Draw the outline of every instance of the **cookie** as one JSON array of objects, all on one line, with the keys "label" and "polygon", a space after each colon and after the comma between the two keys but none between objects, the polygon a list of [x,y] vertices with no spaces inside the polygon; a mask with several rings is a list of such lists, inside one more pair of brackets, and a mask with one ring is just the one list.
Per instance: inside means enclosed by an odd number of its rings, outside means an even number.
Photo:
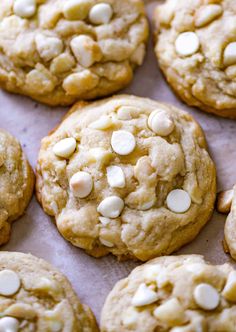
[{"label": "cookie", "polygon": [[0,128],[0,246],[9,240],[11,227],[11,223],[22,215],[29,203],[33,192],[34,182],[34,174],[23,152],[19,142],[11,135]]},{"label": "cookie", "polygon": [[42,140],[37,167],[37,196],[45,212],[55,218],[57,226],[61,234],[74,245],[84,249],[92,255],[97,257],[112,253],[120,258],[132,258],[144,261],[159,255],[169,254],[193,239],[211,216],[215,200],[216,182],[215,167],[208,154],[204,135],[200,127],[189,114],[173,107],[148,99],[125,95],[121,95],[92,103],[77,103],[56,130]]},{"label": "cookie", "polygon": [[236,74],[236,40],[235,36],[236,26],[236,13],[234,0],[198,0],[194,1],[178,0],[167,0],[164,4],[157,7],[155,12],[156,38],[156,42],[155,51],[159,61],[160,66],[166,77],[168,82],[181,99],[191,106],[195,106],[205,111],[213,113],[225,117],[236,118],[236,90],[235,86]]},{"label": "cookie", "polygon": [[236,272],[231,264],[217,265],[212,265],[205,261],[202,256],[194,255],[163,257],[155,259],[134,269],[128,277],[118,282],[108,296],[102,311],[101,324],[101,332],[151,332],[155,331],[172,332],[194,332],[198,331],[207,332],[231,332],[235,331],[236,297]]},{"label": "cookie", "polygon": [[0,331],[18,332],[26,332],[30,331],[39,332],[94,332],[98,330],[94,317],[90,309],[86,306],[81,304],[72,287],[68,280],[63,275],[47,262],[32,255],[14,252],[0,252],[0,306],[1,310],[0,327]]},{"label": "cookie", "polygon": [[69,105],[79,99],[90,99],[111,94],[125,87],[132,80],[134,68],[143,63],[148,35],[148,25],[142,0],[107,0],[103,1],[91,0],[1,0],[0,15],[0,86],[8,91],[29,96],[38,101],[51,105]]},{"label": "cookie", "polygon": [[236,235],[235,231],[236,225],[236,187],[235,185],[234,189],[223,192],[218,195],[217,210],[221,213],[229,213],[229,214],[226,220],[224,232],[225,237],[226,251],[229,252],[232,257],[232,258],[236,260]]}]

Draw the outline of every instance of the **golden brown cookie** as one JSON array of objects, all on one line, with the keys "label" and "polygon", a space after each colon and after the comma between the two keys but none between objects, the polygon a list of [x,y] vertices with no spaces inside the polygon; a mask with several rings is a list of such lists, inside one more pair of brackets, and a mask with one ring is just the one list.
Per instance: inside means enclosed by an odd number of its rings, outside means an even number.
[{"label": "golden brown cookie", "polygon": [[222,213],[229,213],[229,214],[226,220],[224,232],[225,236],[225,240],[227,247],[227,252],[228,250],[230,254],[236,261],[236,186],[231,190],[230,190],[223,192],[218,195],[218,199],[217,210]]},{"label": "golden brown cookie", "polygon": [[101,256],[112,253],[120,258],[136,258],[144,261],[160,255],[169,254],[194,239],[211,216],[214,204],[216,188],[216,176],[214,164],[209,156],[203,132],[192,116],[174,107],[148,99],[125,95],[122,95],[92,103],[79,103],[75,105],[61,124],[47,137],[42,140],[37,167],[37,196],[46,213],[55,217],[57,226],[61,234],[74,245],[84,249],[93,256]]},{"label": "golden brown cookie", "polygon": [[81,304],[72,287],[66,277],[47,262],[32,255],[14,252],[0,252],[0,308],[1,312],[0,325],[0,331],[8,332],[97,332],[98,330],[95,319],[90,309],[86,306]]},{"label": "golden brown cookie", "polygon": [[236,298],[236,272],[231,264],[218,265],[212,265],[206,262],[202,256],[194,255],[187,255],[185,256],[173,256],[157,258],[133,270],[131,274],[125,279],[118,282],[108,296],[102,311],[101,324],[101,332],[152,332],[156,331],[169,332],[235,332]]},{"label": "golden brown cookie", "polygon": [[108,95],[126,86],[132,79],[134,69],[143,62],[148,34],[148,25],[142,0],[106,0],[102,1],[94,0],[1,0],[0,15],[0,86],[11,92],[27,95],[34,99],[50,105],[69,105],[79,99],[91,99],[101,96]]},{"label": "golden brown cookie", "polygon": [[236,9],[234,0],[197,0],[193,1],[179,0],[168,0],[163,4],[158,6],[155,12],[156,38],[156,42],[155,51],[159,61],[160,66],[166,77],[170,85],[183,101],[192,106],[198,107],[205,111],[213,113],[225,117],[236,118],[236,39],[235,35],[236,27]]},{"label": "golden brown cookie", "polygon": [[11,223],[22,215],[29,203],[33,192],[34,180],[34,174],[23,152],[19,142],[11,135],[0,128],[0,245],[6,243],[9,239],[10,235]]}]

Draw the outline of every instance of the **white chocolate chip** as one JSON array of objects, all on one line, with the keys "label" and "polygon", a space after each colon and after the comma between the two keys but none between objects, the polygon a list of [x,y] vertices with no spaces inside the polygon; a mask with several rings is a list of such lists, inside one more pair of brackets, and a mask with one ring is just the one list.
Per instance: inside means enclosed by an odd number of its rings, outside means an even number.
[{"label": "white chocolate chip", "polygon": [[88,196],[91,192],[93,188],[93,182],[92,178],[90,174],[86,172],[81,171],[76,173],[75,173],[70,180],[70,187],[75,197],[82,198],[84,198]]},{"label": "white chocolate chip", "polygon": [[13,9],[15,14],[15,15],[19,16],[23,18],[29,18],[33,16],[36,12],[36,1],[34,0],[15,0]]},{"label": "white chocolate chip", "polygon": [[121,168],[117,166],[109,166],[111,167],[107,167],[107,180],[110,187],[115,188],[124,188],[125,186],[126,181],[125,180],[125,176],[123,171],[122,168]]},{"label": "white chocolate chip", "polygon": [[124,130],[120,130],[118,131],[113,132],[111,140],[111,145],[113,149],[117,154],[122,155],[128,155],[134,151],[136,144],[135,138],[132,133],[129,132]]},{"label": "white chocolate chip", "polygon": [[5,269],[0,272],[0,294],[5,296],[9,296],[14,294],[17,292],[20,287],[20,280],[18,276],[14,271]]},{"label": "white chocolate chip", "polygon": [[153,303],[157,301],[158,300],[158,296],[156,292],[151,289],[144,283],[142,283],[137,290],[135,294],[132,299],[132,305],[136,307],[138,307],[148,305]]},{"label": "white chocolate chip", "polygon": [[100,3],[98,4],[97,4],[91,8],[89,15],[90,22],[94,24],[108,24],[110,21],[112,17],[113,13],[113,11],[110,5],[106,3]]},{"label": "white chocolate chip", "polygon": [[171,326],[174,326],[183,323],[185,319],[185,315],[183,306],[180,303],[177,298],[172,298],[161,305],[154,310],[154,315],[158,320]]},{"label": "white chocolate chip", "polygon": [[97,129],[98,130],[105,130],[112,126],[113,123],[111,118],[107,116],[102,116],[101,118],[96,121],[92,122],[89,126],[89,128]]},{"label": "white chocolate chip", "polygon": [[118,217],[121,213],[124,208],[124,203],[122,199],[120,197],[116,196],[112,196],[104,199],[99,205],[97,209],[98,212],[104,217],[113,219]]},{"label": "white chocolate chip", "polygon": [[63,50],[63,44],[61,40],[59,38],[55,37],[49,37],[44,35],[40,33],[38,33],[35,38],[36,46],[38,52],[41,58],[46,61],[49,61],[61,54]]},{"label": "white chocolate chip", "polygon": [[235,64],[236,64],[236,42],[231,42],[233,43],[228,44],[224,51],[224,64],[225,66],[229,66]]},{"label": "white chocolate chip", "polygon": [[236,302],[236,271],[232,271],[229,275],[227,281],[223,290],[222,294],[227,300],[232,302]]},{"label": "white chocolate chip", "polygon": [[222,14],[223,11],[221,6],[216,4],[212,4],[204,6],[203,6],[196,12],[195,19],[195,26],[197,27],[201,27],[206,25],[207,24],[208,24],[218,17],[218,16]]},{"label": "white chocolate chip", "polygon": [[163,136],[167,136],[173,131],[175,126],[173,121],[170,115],[169,115],[163,110],[156,110],[151,113],[148,119],[148,125],[150,129],[158,135]]},{"label": "white chocolate chip", "polygon": [[126,310],[125,310],[122,316],[122,323],[127,327],[134,327],[137,321],[139,315],[136,309],[132,307],[130,307]]},{"label": "white chocolate chip", "polygon": [[167,204],[168,209],[176,213],[183,213],[189,210],[189,209],[191,205],[191,199],[189,195],[186,191],[180,189],[176,189],[174,190],[173,190],[168,194],[166,202]]},{"label": "white chocolate chip", "polygon": [[89,12],[92,2],[91,0],[67,0],[64,5],[63,8],[63,13],[66,19],[71,20],[84,20],[87,16]]},{"label": "white chocolate chip", "polygon": [[199,38],[195,32],[182,32],[177,38],[175,42],[175,48],[177,53],[182,56],[189,56],[195,53],[199,50],[200,44]]},{"label": "white chocolate chip", "polygon": [[68,138],[66,138],[61,140],[57,143],[54,145],[53,150],[54,154],[59,157],[65,158],[69,158],[74,152],[76,148],[76,140],[72,137]]},{"label": "white chocolate chip", "polygon": [[114,244],[109,241],[106,240],[100,237],[99,238],[100,242],[105,246],[110,248],[115,246],[114,245]]},{"label": "white chocolate chip", "polygon": [[19,329],[19,325],[20,325],[18,320],[14,318],[10,317],[4,317],[0,319],[0,332],[17,332]]},{"label": "white chocolate chip", "polygon": [[194,291],[194,298],[199,307],[200,307],[205,310],[212,310],[216,309],[219,304],[220,298],[218,291],[215,288],[208,284],[204,283],[202,283],[197,286]]},{"label": "white chocolate chip", "polygon": [[73,52],[73,53],[78,61],[82,66],[87,68],[93,65],[96,61],[100,61],[102,57],[102,53],[100,47],[97,42],[96,42],[90,37],[86,35],[79,35],[71,40],[70,45]]}]

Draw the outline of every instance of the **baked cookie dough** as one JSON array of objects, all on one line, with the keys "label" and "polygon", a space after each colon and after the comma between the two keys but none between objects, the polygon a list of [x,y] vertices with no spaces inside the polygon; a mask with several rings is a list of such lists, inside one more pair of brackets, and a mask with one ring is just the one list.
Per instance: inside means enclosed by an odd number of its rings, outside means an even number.
[{"label": "baked cookie dough", "polygon": [[168,82],[183,101],[192,106],[198,107],[205,111],[214,113],[224,117],[236,118],[236,9],[234,0],[196,0],[192,1],[180,0],[168,0],[162,5],[158,6],[155,12],[156,38],[156,42],[155,51],[159,61],[160,66],[166,77]]},{"label": "baked cookie dough", "polygon": [[90,254],[97,257],[112,253],[120,258],[136,258],[144,261],[159,255],[169,254],[194,239],[211,216],[215,200],[216,182],[215,167],[208,154],[204,135],[200,127],[190,115],[171,106],[147,99],[133,96],[122,95],[92,103],[77,103],[56,130],[42,140],[37,167],[37,196],[46,213],[55,217],[57,226],[61,234],[74,245],[84,249]]},{"label": "baked cookie dough", "polygon": [[132,80],[134,68],[143,63],[148,35],[148,25],[142,0],[55,0],[1,0],[0,13],[0,86],[8,91],[26,95],[38,101],[51,105],[69,105],[79,99],[90,99],[111,94],[124,87]]},{"label": "baked cookie dough", "polygon": [[28,205],[32,195],[34,183],[34,174],[23,152],[19,142],[11,135],[0,128],[0,246],[9,240],[11,227],[11,223],[22,215]]},{"label": "baked cookie dough", "polygon": [[236,186],[231,190],[230,190],[223,192],[218,195],[217,210],[222,213],[229,213],[229,214],[226,220],[224,232],[225,238],[225,246],[226,252],[229,252],[232,257],[236,260]]},{"label": "baked cookie dough", "polygon": [[68,280],[62,274],[49,264],[43,260],[29,254],[25,254],[14,252],[0,252],[0,308],[1,312],[0,323],[0,332],[46,332],[97,332],[98,330],[93,314],[87,306],[81,304],[78,298],[74,292]]},{"label": "baked cookie dough", "polygon": [[118,282],[108,296],[102,311],[101,324],[101,332],[153,332],[155,331],[169,332],[235,332],[236,300],[236,272],[231,264],[217,265],[211,265],[205,261],[202,256],[194,255],[187,255],[185,256],[173,256],[157,258],[133,270],[131,274],[125,279]]}]

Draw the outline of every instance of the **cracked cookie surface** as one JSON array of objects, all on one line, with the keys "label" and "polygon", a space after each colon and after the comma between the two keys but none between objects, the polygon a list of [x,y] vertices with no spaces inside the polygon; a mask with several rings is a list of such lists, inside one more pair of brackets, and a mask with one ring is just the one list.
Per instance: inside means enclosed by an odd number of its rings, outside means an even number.
[{"label": "cracked cookie surface", "polygon": [[81,304],[78,298],[74,292],[68,280],[57,270],[47,262],[32,255],[14,252],[0,252],[0,308],[1,312],[0,327],[0,331],[23,332],[95,332],[98,331],[93,314],[87,306]]},{"label": "cracked cookie surface", "polygon": [[26,95],[50,105],[68,105],[79,99],[91,99],[101,96],[108,95],[124,87],[132,80],[133,70],[143,62],[148,34],[148,25],[144,9],[144,3],[140,0],[122,0],[118,1],[112,0],[101,1],[91,0],[14,0],[2,0],[0,10],[0,86],[8,91]]},{"label": "cracked cookie surface", "polygon": [[196,0],[192,1],[178,0],[167,0],[165,4],[158,6],[155,11],[156,41],[155,51],[161,68],[165,75],[170,85],[183,101],[192,106],[196,106],[205,111],[213,113],[225,117],[236,118],[236,22],[236,10],[234,0]]},{"label": "cracked cookie surface", "polygon": [[23,152],[19,142],[11,135],[0,128],[0,245],[5,243],[9,240],[11,227],[11,223],[22,215],[29,203],[33,192],[34,180],[34,174]]},{"label": "cracked cookie surface", "polygon": [[56,218],[57,227],[61,234],[74,245],[84,249],[90,254],[97,257],[112,253],[122,259],[129,258],[139,259],[144,261],[159,255],[169,254],[192,240],[209,219],[212,213],[215,199],[216,177],[214,164],[208,154],[204,135],[200,127],[190,115],[174,107],[143,98],[122,95],[91,103],[77,103],[58,127],[47,137],[42,140],[37,166],[37,196],[46,213]]},{"label": "cracked cookie surface", "polygon": [[134,269],[128,277],[118,282],[108,296],[102,311],[101,324],[101,332],[108,332],[129,331],[138,332],[152,332],[156,331],[185,332],[201,331],[206,332],[235,332],[236,297],[235,293],[236,281],[236,272],[231,264],[217,265],[212,265],[206,262],[202,256],[194,255],[173,256],[157,258],[149,262]]}]

